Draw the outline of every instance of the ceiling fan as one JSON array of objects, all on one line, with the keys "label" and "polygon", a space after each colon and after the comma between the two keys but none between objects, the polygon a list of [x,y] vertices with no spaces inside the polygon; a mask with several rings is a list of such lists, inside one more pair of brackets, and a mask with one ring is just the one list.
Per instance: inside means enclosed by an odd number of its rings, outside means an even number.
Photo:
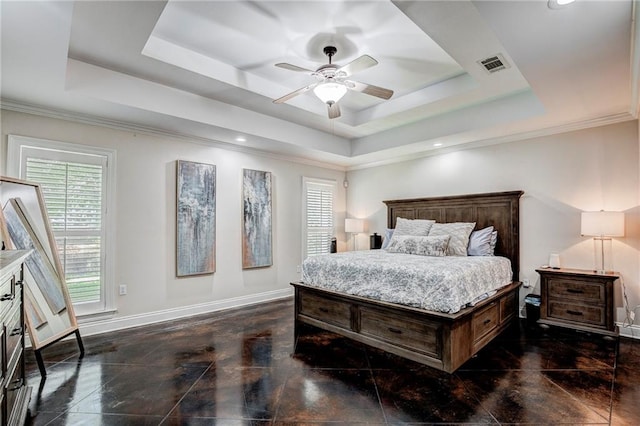
[{"label": "ceiling fan", "polygon": [[377,65],[377,61],[369,55],[364,55],[341,67],[332,63],[332,58],[338,50],[333,46],[326,46],[323,50],[329,59],[329,63],[321,66],[314,71],[287,63],[277,63],[275,66],[293,71],[308,73],[317,78],[317,82],[301,88],[273,101],[277,104],[283,103],[296,96],[313,89],[316,96],[328,106],[328,115],[331,120],[341,115],[338,102],[348,90],[352,90],[387,100],[393,95],[394,91],[384,88],[347,79],[355,73]]}]

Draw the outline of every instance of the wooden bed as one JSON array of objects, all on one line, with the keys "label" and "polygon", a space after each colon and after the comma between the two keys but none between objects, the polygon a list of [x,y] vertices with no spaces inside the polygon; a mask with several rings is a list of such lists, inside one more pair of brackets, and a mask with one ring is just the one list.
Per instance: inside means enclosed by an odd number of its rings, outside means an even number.
[{"label": "wooden bed", "polygon": [[301,324],[307,324],[339,334],[399,356],[407,358],[450,373],[458,368],[518,318],[518,291],[521,284],[518,280],[519,264],[519,200],[523,191],[385,201],[388,212],[388,227],[393,228],[398,217],[413,219],[434,219],[438,222],[476,222],[476,230],[491,225],[499,232],[495,254],[510,258],[513,271],[513,282],[488,299],[454,314],[448,314],[369,299],[308,286],[301,282],[293,283],[295,294],[295,333],[297,337]]}]

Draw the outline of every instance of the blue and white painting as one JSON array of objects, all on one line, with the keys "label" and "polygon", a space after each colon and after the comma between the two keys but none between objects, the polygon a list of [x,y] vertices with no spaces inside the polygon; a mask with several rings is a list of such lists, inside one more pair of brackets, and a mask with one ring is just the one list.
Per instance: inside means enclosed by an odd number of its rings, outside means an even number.
[{"label": "blue and white painting", "polygon": [[216,165],[178,160],[177,168],[177,236],[176,273],[177,277],[194,275],[207,274],[215,272],[215,239],[216,205],[215,199],[216,189]]},{"label": "blue and white painting", "polygon": [[272,201],[271,172],[243,169],[243,234],[242,238],[243,252],[243,269],[272,266]]}]

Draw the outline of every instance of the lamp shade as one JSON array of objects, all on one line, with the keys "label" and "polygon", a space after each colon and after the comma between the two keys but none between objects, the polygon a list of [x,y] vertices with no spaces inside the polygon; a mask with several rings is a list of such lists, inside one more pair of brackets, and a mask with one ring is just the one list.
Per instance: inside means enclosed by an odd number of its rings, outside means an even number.
[{"label": "lamp shade", "polygon": [[598,212],[582,212],[581,217],[581,235],[588,236],[613,237],[624,237],[624,212],[596,211]]},{"label": "lamp shade", "polygon": [[364,220],[360,219],[352,218],[348,218],[346,219],[345,220],[345,232],[350,233],[360,233],[364,232]]},{"label": "lamp shade", "polygon": [[347,92],[347,88],[343,85],[338,83],[332,82],[324,82],[326,83],[319,84],[314,90],[315,95],[321,100],[325,103],[335,103],[339,101],[345,94]]}]

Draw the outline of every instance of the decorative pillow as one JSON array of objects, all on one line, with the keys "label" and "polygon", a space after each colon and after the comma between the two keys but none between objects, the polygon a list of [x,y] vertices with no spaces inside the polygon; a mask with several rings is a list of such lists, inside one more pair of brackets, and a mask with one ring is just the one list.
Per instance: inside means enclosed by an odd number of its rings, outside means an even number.
[{"label": "decorative pillow", "polygon": [[396,220],[396,225],[394,235],[403,235],[424,236],[428,236],[431,226],[436,222],[434,220],[410,219],[398,218]]},{"label": "decorative pillow", "polygon": [[491,234],[491,239],[490,243],[491,255],[494,255],[498,237],[498,231],[496,231],[494,230]]},{"label": "decorative pillow", "polygon": [[450,238],[449,236],[420,236],[394,235],[387,249],[388,252],[395,253],[399,253],[412,254],[426,256],[436,256],[441,257],[447,255],[447,249]]},{"label": "decorative pillow", "polygon": [[492,234],[494,229],[493,226],[489,226],[480,230],[474,231],[470,234],[469,240],[469,244],[467,250],[467,254],[470,256],[489,256],[493,255],[493,251],[491,248],[491,242]]},{"label": "decorative pillow", "polygon": [[384,235],[382,244],[381,249],[387,249],[394,233],[394,229],[390,228],[387,228]]},{"label": "decorative pillow", "polygon": [[469,241],[469,237],[475,226],[475,223],[455,222],[451,223],[437,223],[433,224],[429,232],[429,236],[434,236],[449,235],[451,236],[447,251],[447,255],[467,256],[467,248]]}]

